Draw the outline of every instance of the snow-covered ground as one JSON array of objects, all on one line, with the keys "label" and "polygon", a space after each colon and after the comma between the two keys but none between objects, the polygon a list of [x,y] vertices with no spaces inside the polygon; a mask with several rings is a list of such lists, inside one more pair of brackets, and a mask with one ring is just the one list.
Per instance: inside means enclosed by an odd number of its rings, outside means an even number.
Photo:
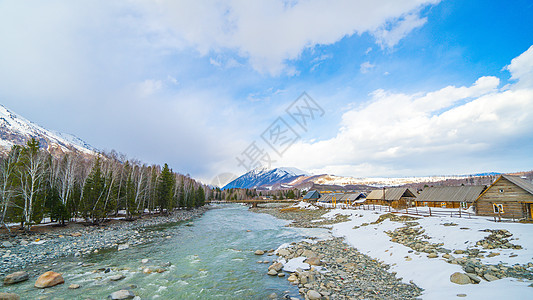
[{"label": "snow-covered ground", "polygon": [[[395,271],[407,283],[412,280],[416,284],[425,289],[423,293],[423,299],[454,299],[459,294],[466,294],[468,299],[533,299],[533,287],[528,287],[533,281],[506,278],[490,282],[482,280],[480,284],[458,285],[450,281],[450,275],[456,272],[464,272],[461,266],[448,263],[442,258],[428,258],[426,253],[415,254],[407,252],[412,249],[398,243],[394,243],[384,231],[391,231],[404,226],[404,223],[394,222],[387,219],[380,223],[361,226],[363,223],[371,223],[377,220],[380,214],[387,213],[377,211],[345,209],[335,209],[325,214],[324,218],[332,218],[337,214],[349,215],[351,221],[333,225],[332,232],[334,236],[344,237],[346,241],[363,253],[391,265],[391,271]],[[472,218],[424,217],[416,221],[425,229],[425,234],[431,237],[429,243],[444,243],[444,248],[451,250],[464,250],[490,234],[480,230],[489,229],[505,229],[513,234],[511,243],[521,245],[524,249],[499,249],[491,250],[502,254],[489,258],[482,258],[481,262],[485,264],[497,264],[501,262],[509,266],[533,262],[533,224],[494,222],[489,219],[480,217]],[[442,224],[452,222],[458,226],[446,226]],[[454,254],[455,258],[462,256]],[[413,260],[407,261],[407,256]],[[510,257],[513,253],[517,257]]]}]

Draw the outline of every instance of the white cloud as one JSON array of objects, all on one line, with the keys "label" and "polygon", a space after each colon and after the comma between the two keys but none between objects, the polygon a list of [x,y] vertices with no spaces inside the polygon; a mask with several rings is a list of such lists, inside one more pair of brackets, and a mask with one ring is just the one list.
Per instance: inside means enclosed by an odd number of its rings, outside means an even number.
[{"label": "white cloud", "polygon": [[508,68],[517,83],[509,86],[505,89],[499,89],[500,79],[490,76],[482,77],[470,86],[448,86],[437,91],[411,94],[396,93],[378,89],[372,93],[370,101],[343,114],[338,134],[332,139],[309,143],[302,142],[291,147],[284,156],[281,164],[298,166],[304,169],[344,175],[365,176],[390,175],[424,175],[469,172],[476,169],[509,168],[530,168],[531,158],[528,154],[521,159],[513,158],[513,167],[505,163],[512,158],[506,156],[511,150],[532,147],[530,140],[527,144],[520,144],[524,137],[533,135],[533,87],[531,58],[533,47],[512,61]]},{"label": "white cloud", "polygon": [[362,63],[360,66],[360,72],[364,74],[369,72],[369,71],[375,67],[375,65],[367,61],[367,62]]},{"label": "white cloud", "polygon": [[151,34],[159,37],[163,45],[180,48],[193,47],[203,55],[213,52],[220,52],[228,49],[235,50],[243,57],[248,58],[253,68],[261,72],[277,75],[283,72],[295,74],[287,62],[298,58],[303,51],[318,45],[326,45],[334,43],[345,37],[366,32],[373,33],[381,45],[392,47],[413,29],[422,25],[426,20],[419,16],[421,7],[440,2],[437,0],[421,0],[399,1],[394,0],[364,1],[343,0],[326,2],[317,0],[295,1],[289,5],[284,1],[279,0],[247,1],[180,1],[162,0],[156,2],[142,3],[146,21]]},{"label": "white cloud", "polygon": [[[402,39],[414,29],[423,26],[427,22],[427,18],[421,18],[418,14],[418,12],[411,12],[401,18],[395,22],[384,26],[377,30],[373,33],[382,49],[385,48],[392,48]],[[388,26],[391,29],[387,29]]]},{"label": "white cloud", "polygon": [[147,79],[140,83],[138,88],[139,90],[139,94],[143,97],[147,97],[152,95],[162,89],[163,85],[162,81],[161,80]]},{"label": "white cloud", "polygon": [[515,58],[510,62],[512,63],[505,68],[510,71],[511,75],[511,79],[520,81],[516,84],[519,86],[526,86],[530,87],[533,86],[533,45],[529,49],[519,56]]}]

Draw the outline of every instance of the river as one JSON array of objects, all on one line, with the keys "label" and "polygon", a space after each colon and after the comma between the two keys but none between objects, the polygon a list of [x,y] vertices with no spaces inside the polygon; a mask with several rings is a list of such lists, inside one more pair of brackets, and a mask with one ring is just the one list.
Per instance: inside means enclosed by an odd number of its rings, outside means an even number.
[{"label": "river", "polygon": [[[128,287],[137,295],[145,299],[267,299],[273,292],[280,298],[286,295],[299,298],[297,287],[290,285],[286,279],[266,275],[268,264],[257,263],[258,260],[274,260],[277,256],[258,256],[253,254],[256,249],[274,249],[283,243],[301,240],[309,236],[323,236],[327,232],[323,229],[306,229],[286,227],[287,221],[277,219],[269,215],[250,212],[245,206],[235,204],[231,205],[219,205],[193,220],[171,225],[150,228],[166,237],[157,241],[121,251],[109,250],[82,258],[66,258],[56,262],[49,262],[50,266],[42,271],[51,270],[63,273],[65,284],[42,290],[33,288],[35,277],[26,282],[3,288],[5,292],[14,292],[20,295],[22,299],[92,299],[104,299],[113,292]],[[146,274],[141,271],[146,268],[156,269],[166,262],[173,264],[165,272]],[[108,277],[122,273],[126,278],[118,281],[110,281]],[[73,283],[81,285],[80,289],[67,289]],[[110,268],[111,272],[94,271],[101,268]],[[148,263],[142,264],[141,259],[149,259]],[[80,264],[95,264],[88,267]]]}]

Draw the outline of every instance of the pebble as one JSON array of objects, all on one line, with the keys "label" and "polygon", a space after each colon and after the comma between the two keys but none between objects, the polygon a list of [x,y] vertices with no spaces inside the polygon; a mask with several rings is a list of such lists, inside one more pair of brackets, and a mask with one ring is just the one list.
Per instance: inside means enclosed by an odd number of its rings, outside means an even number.
[{"label": "pebble", "polygon": [[262,250],[257,250],[253,253],[256,255],[263,255],[264,253],[264,251]]},{"label": "pebble", "polygon": [[72,289],[76,289],[80,288],[80,285],[78,284],[72,284],[67,288]]},{"label": "pebble", "polygon": [[125,276],[121,274],[117,274],[117,275],[110,276],[109,279],[111,281],[117,281],[121,280],[125,278]]},{"label": "pebble", "polygon": [[10,293],[0,292],[0,299],[5,300],[20,300],[20,296],[16,294],[12,293]]}]

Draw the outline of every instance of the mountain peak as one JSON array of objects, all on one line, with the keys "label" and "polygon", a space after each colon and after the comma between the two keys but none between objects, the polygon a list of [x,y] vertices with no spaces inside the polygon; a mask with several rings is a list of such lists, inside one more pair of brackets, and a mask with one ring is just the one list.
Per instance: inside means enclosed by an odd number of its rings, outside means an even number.
[{"label": "mountain peak", "polygon": [[234,188],[256,188],[260,187],[269,188],[276,184],[288,183],[297,177],[304,176],[310,176],[310,174],[297,168],[289,167],[280,167],[278,168],[256,168],[246,173],[224,186],[223,189]]},{"label": "mountain peak", "polygon": [[40,142],[41,146],[49,151],[60,151],[64,152],[73,151],[77,151],[88,154],[96,154],[98,150],[74,135],[52,131],[44,128],[11,111],[0,103],[0,151],[5,152],[9,151],[13,145],[23,145],[32,138],[36,139]]}]

